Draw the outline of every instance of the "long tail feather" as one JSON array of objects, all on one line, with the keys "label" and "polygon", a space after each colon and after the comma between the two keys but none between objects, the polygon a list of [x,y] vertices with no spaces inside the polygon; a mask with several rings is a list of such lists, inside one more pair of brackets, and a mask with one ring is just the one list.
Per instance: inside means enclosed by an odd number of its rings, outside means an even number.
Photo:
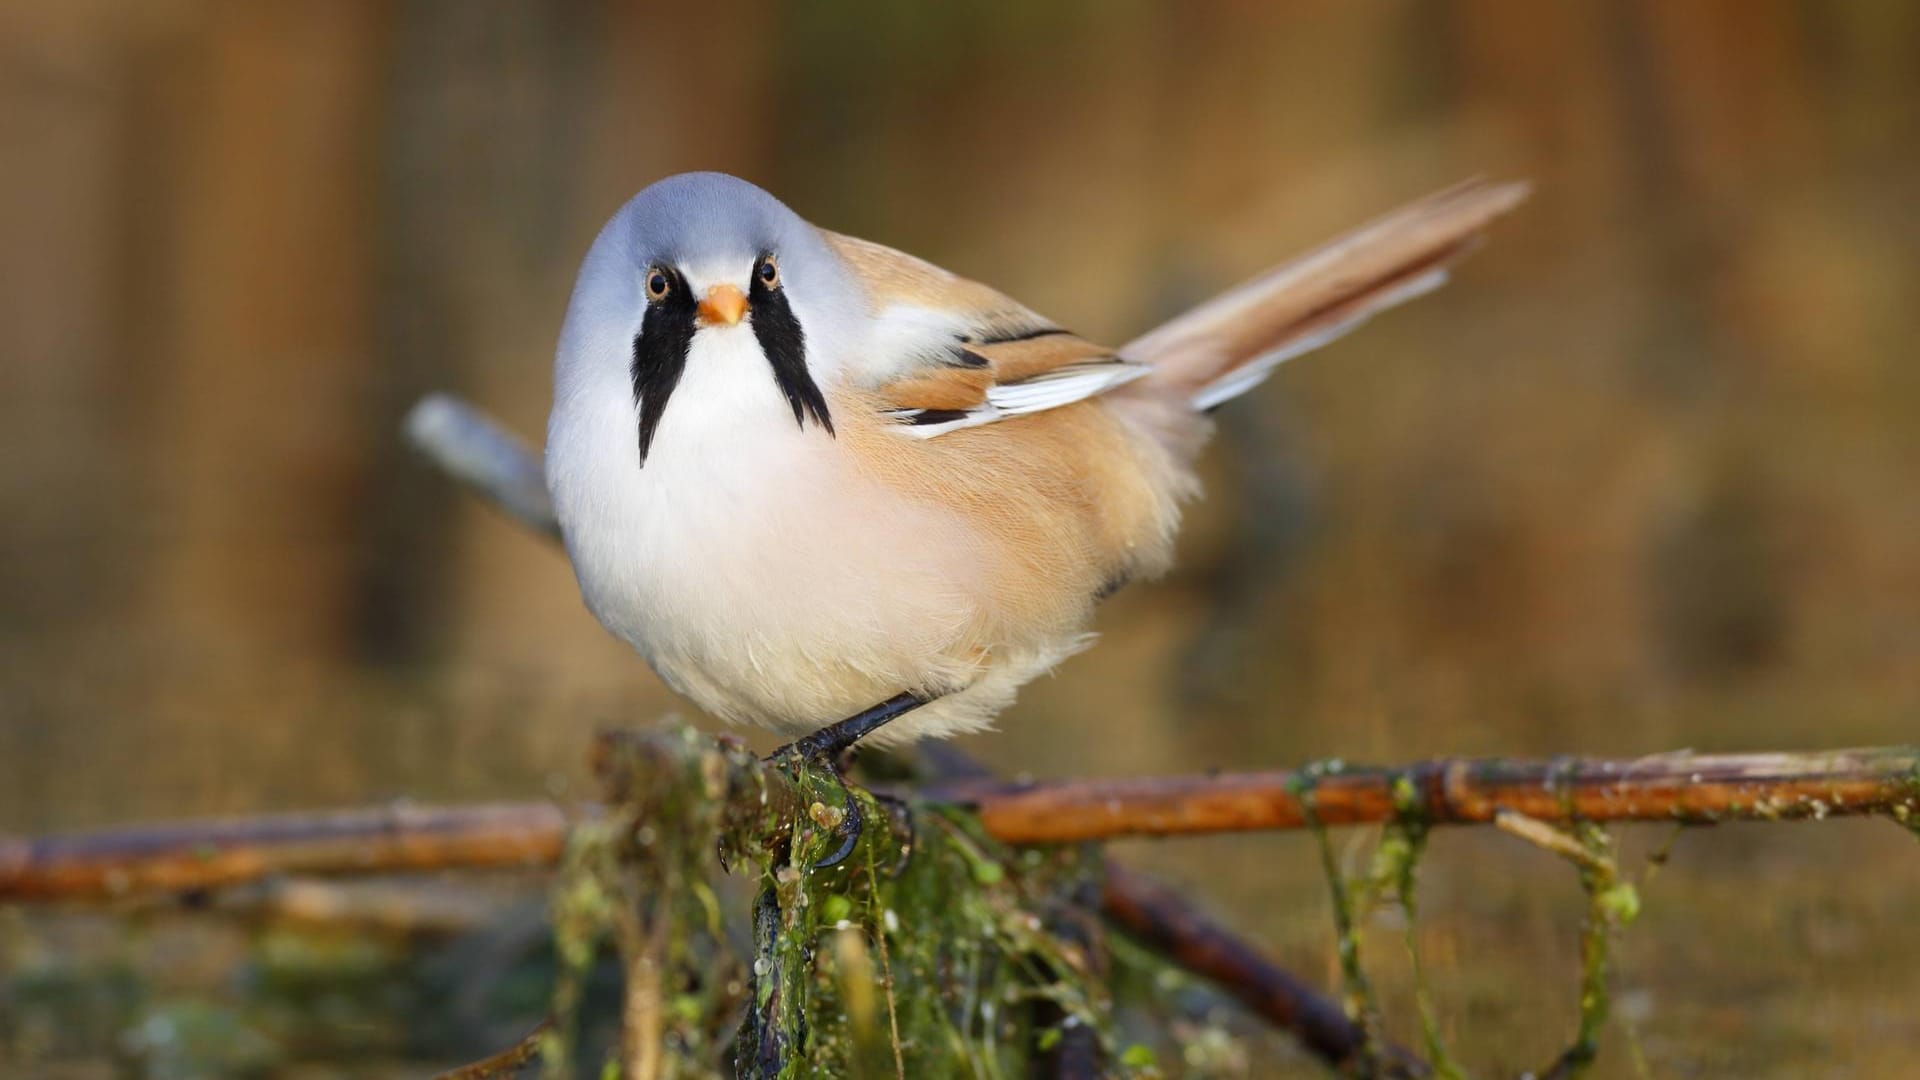
[{"label": "long tail feather", "polygon": [[1136,383],[1132,390],[1185,396],[1194,409],[1207,410],[1259,384],[1279,363],[1334,340],[1377,313],[1435,289],[1445,281],[1449,266],[1474,248],[1488,225],[1522,201],[1529,191],[1525,183],[1472,180],[1421,199],[1245,283],[1145,334],[1120,350],[1123,357],[1153,365],[1153,371]]}]

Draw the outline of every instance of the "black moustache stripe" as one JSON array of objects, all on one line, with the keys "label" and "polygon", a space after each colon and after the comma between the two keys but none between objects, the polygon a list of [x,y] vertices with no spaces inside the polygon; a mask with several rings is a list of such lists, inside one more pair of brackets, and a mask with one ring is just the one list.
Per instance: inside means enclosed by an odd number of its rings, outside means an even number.
[{"label": "black moustache stripe", "polygon": [[834,429],[826,400],[811,376],[806,362],[805,335],[787,300],[784,290],[767,288],[756,272],[752,279],[749,295],[750,318],[753,331],[772,369],[776,382],[792,409],[796,422],[804,428],[808,414],[832,436]]},{"label": "black moustache stripe", "polygon": [[648,305],[639,332],[634,339],[630,373],[632,389],[639,412],[638,441],[640,464],[644,466],[651,444],[668,402],[685,368],[693,339],[697,304],[682,277],[671,273],[671,286],[667,296]]}]

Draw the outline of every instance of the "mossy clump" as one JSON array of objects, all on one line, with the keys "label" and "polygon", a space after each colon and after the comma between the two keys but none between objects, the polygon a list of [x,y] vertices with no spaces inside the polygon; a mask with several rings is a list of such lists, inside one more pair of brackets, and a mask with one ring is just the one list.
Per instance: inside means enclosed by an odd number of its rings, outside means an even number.
[{"label": "mossy clump", "polygon": [[726,1077],[726,1035],[747,983],[728,941],[722,907],[713,887],[718,852],[741,805],[759,779],[759,763],[738,744],[718,742],[682,724],[670,722],[654,733],[602,737],[596,765],[609,800],[603,815],[576,823],[553,896],[551,916],[559,970],[549,1027],[538,1036],[544,1075],[556,1079],[572,1076],[577,1020],[586,977],[605,941],[616,945],[625,981],[620,1046],[600,1070],[602,1076],[629,1074],[657,1079]]},{"label": "mossy clump", "polygon": [[[824,768],[799,760],[757,761],[743,746],[672,723],[654,732],[603,738],[597,766],[609,801],[604,814],[577,824],[552,909],[561,968],[550,1028],[540,1037],[547,1076],[573,1075],[573,1029],[585,973],[606,942],[616,944],[627,981],[620,1050],[609,1056],[602,1075],[658,1077],[1023,1076],[1037,1059],[1076,1048],[1099,1061],[1102,1076],[1157,1075],[1150,1050],[1120,1045],[1113,1032],[1099,931],[1087,929],[1088,896],[1097,896],[1101,859],[1080,847],[1009,850],[985,835],[971,815],[953,808],[882,801]],[[714,883],[725,867],[749,865],[761,876],[745,960],[732,943]],[[849,855],[830,866],[818,865],[842,845],[841,827],[851,814],[864,823]]]},{"label": "mossy clump", "polygon": [[[970,815],[945,807],[886,803],[821,771],[795,765],[788,775],[808,812],[789,819],[786,836],[760,853],[764,875],[755,918],[754,1003],[737,1046],[741,1075],[790,1077],[819,1075],[941,1077],[1023,1075],[1035,1057],[1058,1048],[1067,1033],[1092,1040],[1110,1075],[1142,1074],[1112,1038],[1109,1002],[1096,950],[1058,929],[1098,871],[1099,859],[1078,848],[1008,850],[984,835]],[[850,856],[830,868],[817,865],[842,843],[833,830],[852,803],[866,825]]]}]

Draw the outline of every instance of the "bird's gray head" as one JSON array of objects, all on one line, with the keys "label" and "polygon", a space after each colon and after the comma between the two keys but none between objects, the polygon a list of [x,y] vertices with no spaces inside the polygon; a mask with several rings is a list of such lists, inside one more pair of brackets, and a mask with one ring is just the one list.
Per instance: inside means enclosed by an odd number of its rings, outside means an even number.
[{"label": "bird's gray head", "polygon": [[609,393],[609,375],[621,375],[618,388],[630,392],[642,464],[690,360],[698,363],[699,342],[726,343],[731,356],[751,345],[764,357],[764,367],[750,374],[778,388],[800,426],[813,423],[830,435],[833,423],[821,386],[843,359],[865,305],[859,287],[817,230],[761,188],[722,173],[679,174],[649,186],[624,205],[602,230],[584,261],[563,329],[556,365],[556,405],[571,395]]}]

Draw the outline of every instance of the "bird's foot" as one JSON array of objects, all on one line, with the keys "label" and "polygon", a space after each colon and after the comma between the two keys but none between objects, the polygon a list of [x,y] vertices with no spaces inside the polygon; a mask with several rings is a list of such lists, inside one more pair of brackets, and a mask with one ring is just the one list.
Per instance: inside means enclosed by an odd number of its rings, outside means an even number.
[{"label": "bird's foot", "polygon": [[780,748],[767,758],[770,763],[792,762],[820,768],[832,775],[842,789],[844,810],[837,821],[829,825],[824,812],[815,816],[816,822],[829,829],[841,840],[838,849],[813,865],[815,869],[829,868],[843,862],[854,850],[864,826],[864,817],[859,808],[859,803],[847,786],[840,758],[862,738],[900,716],[926,703],[928,699],[914,693],[903,693],[850,717],[830,725]]}]

